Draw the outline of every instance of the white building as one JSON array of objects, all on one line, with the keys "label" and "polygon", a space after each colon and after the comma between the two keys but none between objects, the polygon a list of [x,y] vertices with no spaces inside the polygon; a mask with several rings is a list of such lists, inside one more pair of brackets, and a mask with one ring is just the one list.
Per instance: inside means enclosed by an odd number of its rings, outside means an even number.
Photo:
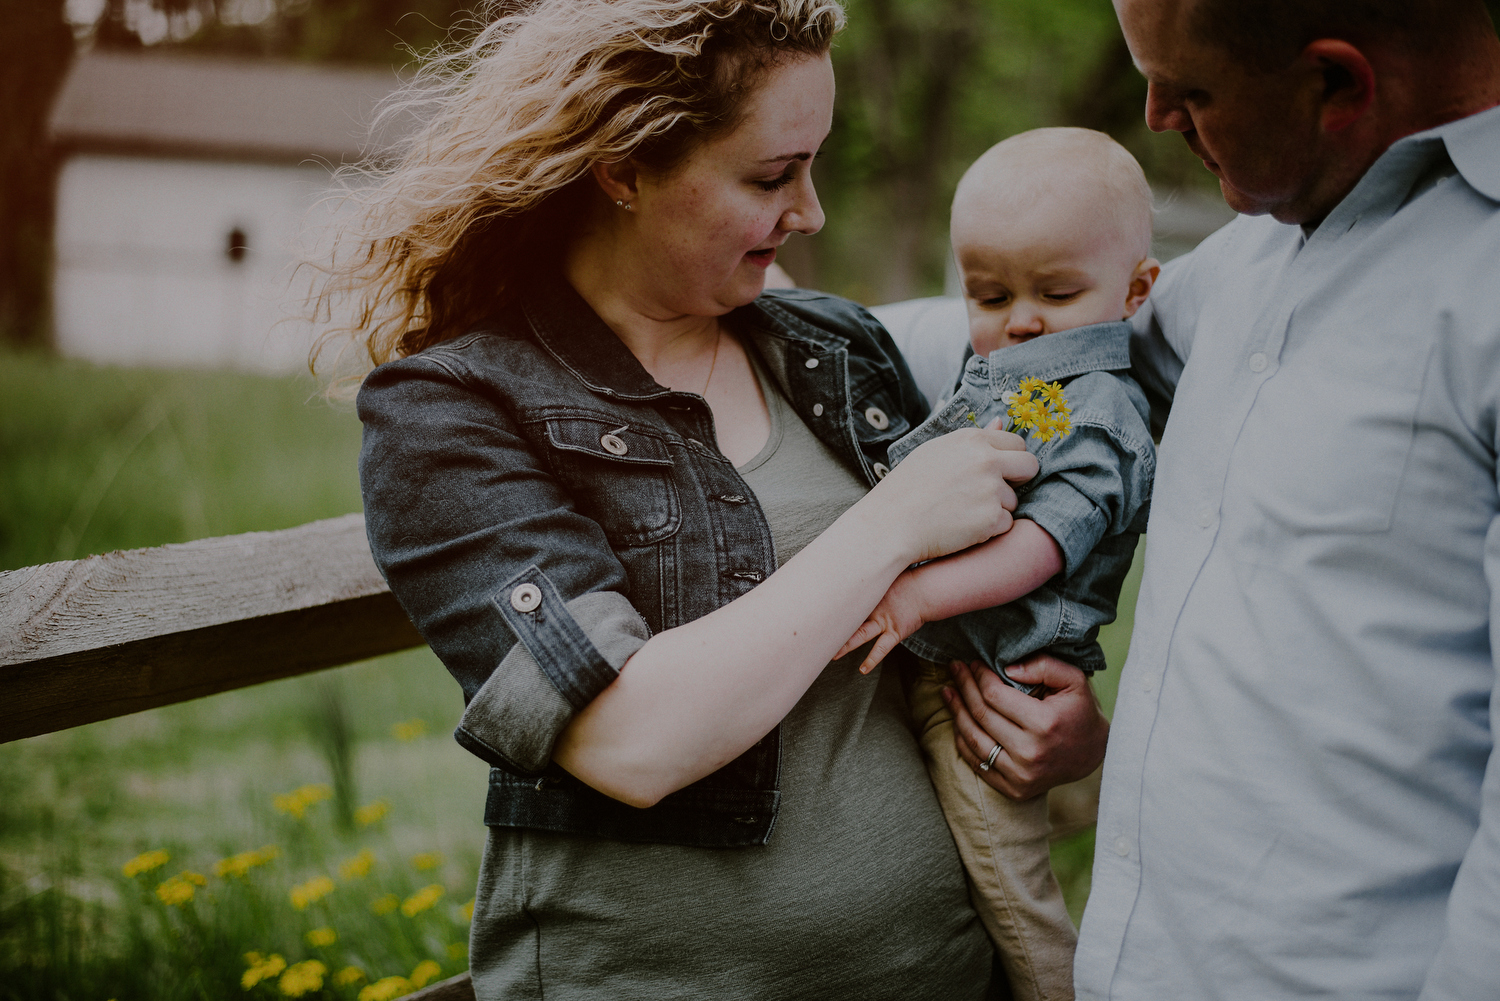
[{"label": "white building", "polygon": [[329,208],[315,207],[328,192],[331,170],[391,141],[392,130],[372,139],[368,127],[376,104],[399,83],[393,71],[347,69],[181,55],[90,53],[77,59],[53,109],[50,130],[64,157],[58,185],[54,290],[56,348],[63,354],[102,363],[285,372],[305,367],[312,336],[311,325],[296,319],[290,288],[294,247],[327,222]]}]

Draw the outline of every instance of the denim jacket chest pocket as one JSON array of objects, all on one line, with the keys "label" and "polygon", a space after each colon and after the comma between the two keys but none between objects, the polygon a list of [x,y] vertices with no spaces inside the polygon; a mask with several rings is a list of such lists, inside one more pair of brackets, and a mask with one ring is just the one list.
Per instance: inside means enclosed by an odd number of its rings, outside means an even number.
[{"label": "denim jacket chest pocket", "polygon": [[622,546],[653,545],[673,536],[682,525],[682,506],[673,477],[673,461],[665,438],[606,414],[572,414],[546,417],[541,421],[549,448],[547,457],[555,476],[573,499],[579,512],[599,524],[611,543]]}]

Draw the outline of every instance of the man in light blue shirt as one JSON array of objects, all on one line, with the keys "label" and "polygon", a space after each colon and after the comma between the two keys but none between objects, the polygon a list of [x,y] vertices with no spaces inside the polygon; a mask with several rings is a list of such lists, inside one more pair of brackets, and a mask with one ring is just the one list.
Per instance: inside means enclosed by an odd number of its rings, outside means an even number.
[{"label": "man in light blue shirt", "polygon": [[[1161,442],[1143,583],[1109,743],[1092,891],[1082,928],[1075,977],[1080,999],[1500,999],[1500,761],[1493,760],[1500,705],[1494,656],[1500,610],[1500,41],[1476,0],[1115,0],[1131,51],[1149,83],[1148,124],[1182,132],[1242,216],[1166,269],[1137,321],[1136,375],[1170,415]],[[980,721],[1006,711],[1004,691],[983,700],[968,682],[964,696]]]},{"label": "man in light blue shirt", "polygon": [[1496,597],[1500,573],[1500,279],[1500,45],[1479,2],[1371,3],[1375,20],[1361,25],[1350,4],[1116,0],[1127,40],[1150,85],[1147,114],[1152,128],[1182,131],[1242,216],[1164,274],[1140,324],[1142,365],[1172,409],[1163,438],[1143,584],[1108,752],[1093,888],[1077,961],[1078,995],[1090,998],[1500,998],[1500,765],[1494,768]]}]

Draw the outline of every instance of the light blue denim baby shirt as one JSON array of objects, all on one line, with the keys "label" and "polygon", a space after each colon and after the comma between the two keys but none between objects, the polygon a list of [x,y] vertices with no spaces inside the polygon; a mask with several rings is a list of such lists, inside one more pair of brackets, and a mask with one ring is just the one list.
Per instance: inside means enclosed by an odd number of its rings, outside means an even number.
[{"label": "light blue denim baby shirt", "polygon": [[1147,518],[1156,458],[1145,394],[1129,376],[1131,326],[1113,321],[1057,332],[967,359],[956,393],[924,422],[889,448],[893,466],[921,443],[960,428],[985,425],[1008,409],[1002,397],[1016,390],[1022,378],[1061,382],[1071,410],[1072,433],[1045,442],[1031,436],[1027,445],[1041,463],[1037,477],[1018,488],[1020,502],[1014,516],[1032,520],[1049,533],[1061,548],[1065,569],[1022,600],[928,624],[904,642],[916,655],[942,663],[979,658],[996,670],[1038,651],[1049,652],[1091,673],[1106,666],[1097,638],[1099,627],[1114,620],[1121,586]]}]

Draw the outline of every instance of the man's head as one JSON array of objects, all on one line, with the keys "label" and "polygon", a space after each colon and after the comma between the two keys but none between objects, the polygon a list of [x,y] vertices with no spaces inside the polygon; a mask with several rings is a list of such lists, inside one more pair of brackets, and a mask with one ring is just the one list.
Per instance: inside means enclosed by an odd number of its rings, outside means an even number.
[{"label": "man's head", "polygon": [[1154,131],[1182,131],[1191,149],[1219,179],[1227,202],[1239,212],[1271,215],[1283,222],[1307,223],[1320,219],[1347,193],[1379,155],[1397,138],[1500,103],[1500,43],[1480,0],[1114,0],[1135,62],[1148,79],[1147,122]]},{"label": "man's head", "polygon": [[964,286],[974,350],[981,355],[1044,334],[1131,316],[1148,295],[1160,267],[1149,257],[1152,217],[1151,192],[1139,165],[1126,150],[1103,133],[1074,128],[1051,128],[1022,133],[997,144],[979,158],[964,175],[954,196],[951,227],[953,250]]}]

